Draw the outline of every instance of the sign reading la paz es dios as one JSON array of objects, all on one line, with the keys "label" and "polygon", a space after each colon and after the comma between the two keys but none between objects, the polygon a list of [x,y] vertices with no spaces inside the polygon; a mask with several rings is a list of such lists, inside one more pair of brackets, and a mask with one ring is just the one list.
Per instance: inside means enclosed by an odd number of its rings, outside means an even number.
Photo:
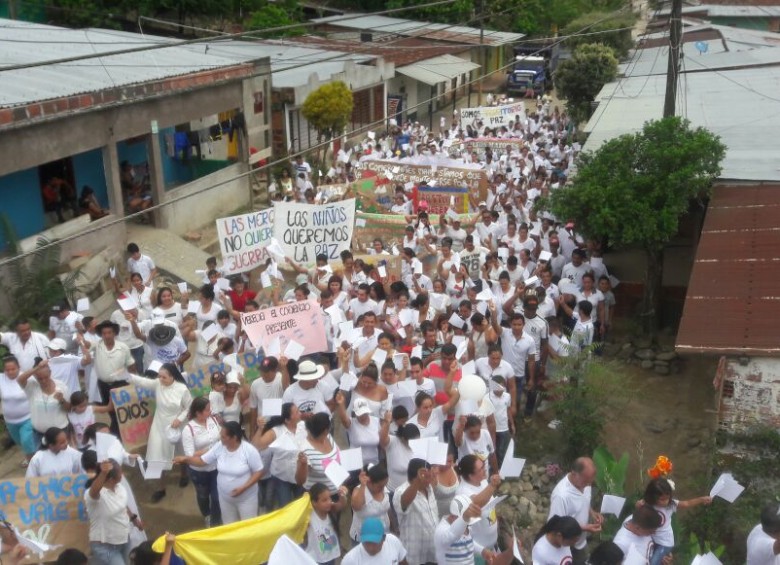
[{"label": "sign reading la paz es dios", "polygon": [[221,252],[223,259],[225,274],[234,274],[248,271],[264,263],[269,256],[265,249],[270,243],[273,236],[273,229],[274,209],[272,208],[224,218],[216,219],[216,224]]},{"label": "sign reading la paz es dios", "polygon": [[342,250],[349,250],[353,232],[355,211],[355,199],[346,200],[324,205],[301,204],[290,202],[276,202],[274,208],[274,236],[282,248],[286,256],[301,264],[313,264],[317,254],[326,254],[329,260],[338,258]]}]

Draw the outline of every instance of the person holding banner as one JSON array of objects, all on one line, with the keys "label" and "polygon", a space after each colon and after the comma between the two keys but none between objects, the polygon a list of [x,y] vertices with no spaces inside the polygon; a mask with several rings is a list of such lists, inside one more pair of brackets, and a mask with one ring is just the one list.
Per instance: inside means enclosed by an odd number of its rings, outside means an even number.
[{"label": "person holding banner", "polygon": [[[166,428],[178,429],[185,424],[192,401],[192,397],[183,376],[176,366],[170,363],[164,363],[159,371],[157,379],[151,379],[135,375],[130,375],[130,382],[138,387],[154,391],[156,403],[154,416],[147,445],[146,457],[147,461],[160,461],[167,462],[173,459],[175,445],[168,440],[166,433]],[[157,490],[152,494],[151,502],[158,502],[166,495],[164,479],[161,478]],[[186,486],[187,482],[185,470],[183,468],[179,486]]]},{"label": "person holding banner", "polygon": [[49,475],[76,474],[82,472],[81,461],[81,453],[69,445],[67,434],[62,428],[50,427],[43,436],[39,450],[32,458],[26,472],[26,478],[40,477]]}]

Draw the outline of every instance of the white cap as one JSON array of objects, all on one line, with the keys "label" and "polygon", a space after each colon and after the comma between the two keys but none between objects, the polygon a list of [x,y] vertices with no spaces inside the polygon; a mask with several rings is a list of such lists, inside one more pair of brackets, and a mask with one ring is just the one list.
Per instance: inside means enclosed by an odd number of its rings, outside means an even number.
[{"label": "white cap", "polygon": [[50,341],[48,346],[47,346],[50,350],[65,351],[67,348],[66,342],[60,338],[55,338]]},{"label": "white cap", "polygon": [[367,402],[363,399],[356,399],[353,405],[353,411],[356,416],[360,416],[370,414],[371,410]]},{"label": "white cap", "polygon": [[232,370],[226,374],[226,384],[236,384],[240,385],[240,382],[239,377],[240,373],[236,370]]}]

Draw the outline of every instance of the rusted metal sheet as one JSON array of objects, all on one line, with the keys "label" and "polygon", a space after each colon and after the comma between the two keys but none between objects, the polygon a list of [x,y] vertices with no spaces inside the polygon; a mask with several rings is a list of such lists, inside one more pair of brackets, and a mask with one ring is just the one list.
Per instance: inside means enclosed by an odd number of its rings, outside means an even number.
[{"label": "rusted metal sheet", "polygon": [[780,356],[780,341],[777,328],[780,317],[780,184],[761,183],[753,185],[719,185],[714,188],[699,242],[677,338],[676,350],[681,353],[734,354]]}]

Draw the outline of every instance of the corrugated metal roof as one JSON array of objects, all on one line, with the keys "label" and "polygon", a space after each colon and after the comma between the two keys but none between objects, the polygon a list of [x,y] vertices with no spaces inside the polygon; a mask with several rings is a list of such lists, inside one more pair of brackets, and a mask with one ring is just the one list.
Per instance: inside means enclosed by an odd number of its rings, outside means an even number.
[{"label": "corrugated metal roof", "polygon": [[446,54],[455,54],[470,48],[460,45],[452,45],[435,42],[422,38],[413,37],[396,39],[390,43],[360,42],[357,36],[354,41],[342,39],[328,38],[310,35],[285,39],[286,43],[297,44],[314,48],[331,49],[336,49],[343,52],[368,54],[381,57],[387,62],[393,63],[396,68]]},{"label": "corrugated metal roof", "polygon": [[[772,5],[753,6],[749,5],[730,5],[708,4],[703,4],[696,6],[683,7],[682,14],[705,13],[710,17],[735,17],[758,18],[780,17],[780,6]],[[666,10],[667,15],[670,12]]]},{"label": "corrugated metal roof", "polygon": [[777,321],[780,315],[780,184],[718,185],[714,189],[701,234],[677,338],[676,348],[679,353],[736,354],[780,356],[780,344],[777,338]]},{"label": "corrugated metal roof", "polygon": [[272,41],[241,41],[227,40],[167,47],[150,51],[108,56],[61,64],[2,72],[2,66],[41,62],[75,56],[115,51],[124,48],[175,43],[174,39],[111,30],[93,29],[77,30],[11,20],[0,19],[0,102],[0,107],[9,107],[158,80],[202,71],[234,66],[270,57],[272,72],[278,73],[279,86],[297,86],[306,84],[311,73],[317,72],[321,80],[327,80],[334,72],[343,72],[347,60],[363,62],[375,59],[373,55],[353,54],[290,45]]},{"label": "corrugated metal roof", "polygon": [[443,55],[398,68],[396,68],[396,72],[432,86],[450,80],[480,67],[480,65],[460,58],[449,55]]},{"label": "corrugated metal roof", "polygon": [[[680,80],[677,114],[689,119],[693,126],[702,126],[720,136],[728,148],[722,166],[721,179],[767,181],[780,180],[778,157],[780,153],[780,113],[780,65],[738,69],[708,70],[709,62],[728,56],[731,65],[745,64],[757,56],[755,51],[740,53],[725,53],[708,56],[684,58],[685,69]],[[645,121],[662,118],[666,81],[665,73],[653,76],[634,76],[605,85],[597,98],[599,105],[584,130],[591,133],[583,150],[595,150],[608,140],[623,134],[640,131]]]},{"label": "corrugated metal roof", "polygon": [[[357,29],[369,32],[414,36],[423,36],[429,39],[476,45],[480,44],[480,32],[478,28],[417,21],[383,16],[366,15],[362,17],[353,17],[344,21],[343,16],[333,16],[311,20],[316,23],[325,24],[348,29]],[[519,42],[525,34],[485,30],[482,32],[484,44],[490,46],[497,46]],[[356,16],[360,14],[344,14],[348,16]]]}]

